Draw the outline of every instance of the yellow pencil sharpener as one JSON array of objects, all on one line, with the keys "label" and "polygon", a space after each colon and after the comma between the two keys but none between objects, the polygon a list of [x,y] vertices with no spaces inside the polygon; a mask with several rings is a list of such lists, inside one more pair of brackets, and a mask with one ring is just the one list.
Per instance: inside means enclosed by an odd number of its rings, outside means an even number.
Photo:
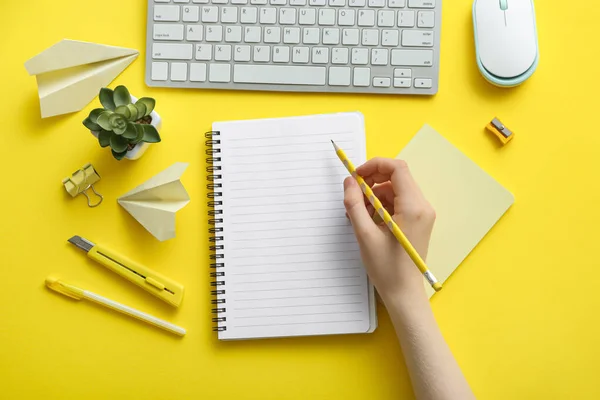
[{"label": "yellow pencil sharpener", "polygon": [[511,141],[515,137],[515,133],[510,130],[498,119],[494,118],[486,127],[487,130],[491,132],[500,140],[503,145],[505,145]]}]

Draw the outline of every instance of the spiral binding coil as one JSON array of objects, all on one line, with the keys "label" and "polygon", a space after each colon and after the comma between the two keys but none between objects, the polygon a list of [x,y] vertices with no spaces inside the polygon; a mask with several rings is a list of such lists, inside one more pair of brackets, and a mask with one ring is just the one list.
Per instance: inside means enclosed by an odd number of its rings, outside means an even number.
[{"label": "spiral binding coil", "polygon": [[206,140],[205,144],[207,148],[206,153],[207,172],[208,206],[209,226],[210,241],[209,249],[211,253],[210,257],[211,261],[210,266],[214,271],[210,273],[212,290],[210,294],[217,297],[210,302],[214,305],[220,305],[212,309],[212,313],[218,315],[212,319],[212,321],[217,324],[212,330],[218,332],[226,331],[226,326],[222,323],[226,322],[226,317],[218,314],[226,313],[226,300],[223,296],[226,294],[225,289],[219,287],[226,285],[223,279],[225,277],[224,264],[221,260],[225,257],[223,253],[224,247],[223,243],[224,238],[223,234],[224,230],[223,225],[222,211],[223,201],[217,198],[222,197],[222,184],[221,165],[220,148],[219,131],[211,131],[205,133]]}]

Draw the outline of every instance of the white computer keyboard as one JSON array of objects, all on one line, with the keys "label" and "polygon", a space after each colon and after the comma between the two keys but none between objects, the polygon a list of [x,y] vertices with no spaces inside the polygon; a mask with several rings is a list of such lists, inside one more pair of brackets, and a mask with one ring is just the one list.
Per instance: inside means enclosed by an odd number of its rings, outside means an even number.
[{"label": "white computer keyboard", "polygon": [[147,32],[146,81],[149,86],[166,87],[254,90],[405,94],[436,94],[438,87],[441,8],[441,0],[149,0]]}]

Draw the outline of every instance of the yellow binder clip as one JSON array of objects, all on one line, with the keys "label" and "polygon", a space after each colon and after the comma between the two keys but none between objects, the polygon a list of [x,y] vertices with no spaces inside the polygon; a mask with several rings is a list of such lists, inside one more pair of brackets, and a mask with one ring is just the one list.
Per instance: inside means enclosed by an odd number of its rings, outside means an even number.
[{"label": "yellow binder clip", "polygon": [[[87,198],[88,206],[91,207],[95,207],[101,204],[103,200],[103,196],[96,192],[93,185],[100,180],[100,176],[89,162],[69,177],[62,180],[62,182],[66,190],[72,197],[76,197],[77,195],[82,194]],[[90,188],[99,199],[96,203],[92,203],[90,198],[87,193]]]}]

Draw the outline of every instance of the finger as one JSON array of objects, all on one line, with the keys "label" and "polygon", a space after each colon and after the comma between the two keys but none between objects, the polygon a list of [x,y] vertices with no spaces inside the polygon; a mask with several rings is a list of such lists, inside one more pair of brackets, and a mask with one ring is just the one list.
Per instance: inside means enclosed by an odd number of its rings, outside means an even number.
[{"label": "finger", "polygon": [[347,177],[344,181],[344,204],[347,213],[350,219],[356,235],[359,241],[364,241],[371,231],[377,228],[367,210],[364,200],[364,196],[358,184],[355,179],[351,177]]},{"label": "finger", "polygon": [[383,158],[374,158],[357,168],[357,173],[369,182],[378,183],[382,183],[387,181],[391,182],[395,193],[407,192],[419,190],[411,174],[405,161]]},{"label": "finger", "polygon": [[376,197],[380,200],[382,204],[386,209],[389,207],[393,207],[395,195],[391,182],[388,181],[384,183],[373,186],[372,190]]}]

